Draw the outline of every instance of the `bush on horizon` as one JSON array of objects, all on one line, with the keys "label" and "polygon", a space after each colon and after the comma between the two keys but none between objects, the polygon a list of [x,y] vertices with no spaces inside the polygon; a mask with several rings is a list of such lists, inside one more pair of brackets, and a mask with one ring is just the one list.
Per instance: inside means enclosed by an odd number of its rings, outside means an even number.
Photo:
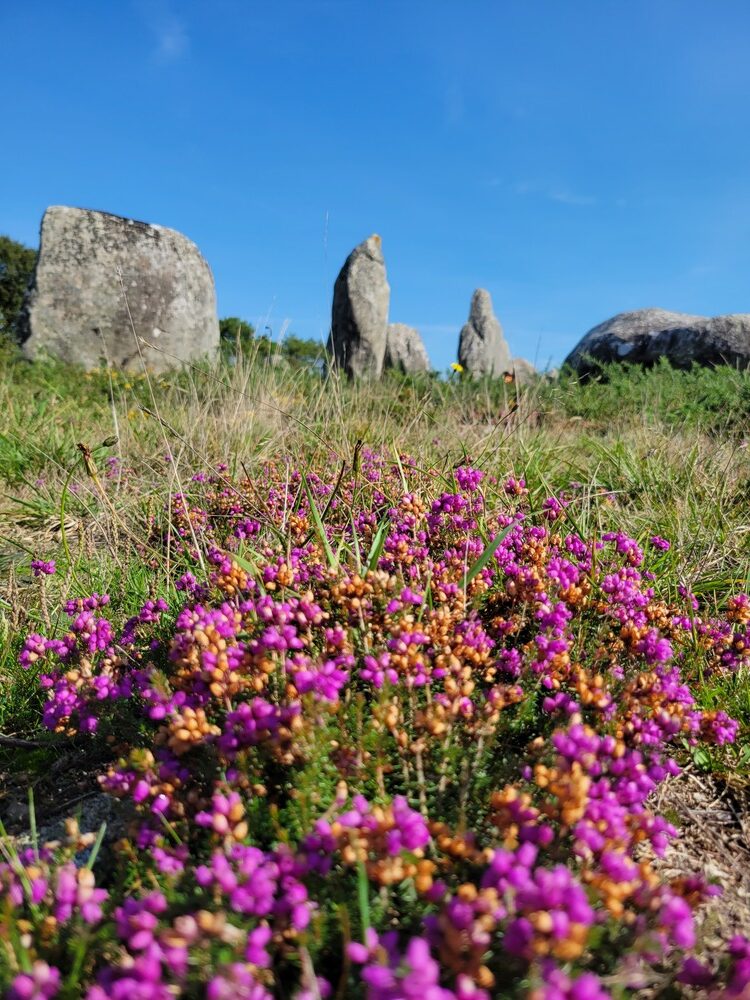
[{"label": "bush on horizon", "polygon": [[20,312],[24,297],[32,277],[37,255],[37,251],[5,235],[0,235],[0,335],[11,336]]}]

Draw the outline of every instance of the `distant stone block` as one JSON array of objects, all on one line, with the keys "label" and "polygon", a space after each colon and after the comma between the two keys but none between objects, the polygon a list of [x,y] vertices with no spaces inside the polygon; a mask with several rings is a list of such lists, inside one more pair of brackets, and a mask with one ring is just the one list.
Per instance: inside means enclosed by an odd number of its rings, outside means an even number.
[{"label": "distant stone block", "polygon": [[688,368],[693,364],[708,366],[727,365],[739,368],[750,368],[750,314],[730,314],[711,318],[668,311],[657,308],[648,308],[619,314],[591,329],[563,362],[579,374],[586,375],[597,371],[600,365],[614,362],[649,367],[664,358],[676,368]]},{"label": "distant stone block", "polygon": [[405,374],[416,374],[430,371],[430,361],[423,341],[419,333],[415,328],[400,323],[388,324],[384,369],[395,369]]}]

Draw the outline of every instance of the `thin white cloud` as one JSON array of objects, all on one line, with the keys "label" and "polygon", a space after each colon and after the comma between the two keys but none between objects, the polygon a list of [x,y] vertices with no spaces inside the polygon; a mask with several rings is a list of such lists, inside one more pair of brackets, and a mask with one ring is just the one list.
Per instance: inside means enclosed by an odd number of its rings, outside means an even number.
[{"label": "thin white cloud", "polygon": [[185,24],[172,15],[156,28],[157,42],[155,53],[157,60],[164,63],[176,61],[188,52],[189,46],[189,39]]},{"label": "thin white cloud", "polygon": [[174,11],[169,0],[136,0],[135,7],[145,24],[151,39],[151,58],[158,64],[165,65],[177,62],[189,52],[190,41],[186,24]]},{"label": "thin white cloud", "polygon": [[513,189],[515,194],[522,196],[536,196],[562,204],[577,207],[591,206],[597,203],[597,199],[590,195],[577,193],[565,188],[534,180],[524,180],[516,183]]},{"label": "thin white cloud", "polygon": [[596,204],[596,199],[592,196],[576,194],[566,190],[557,190],[548,192],[548,197],[552,200],[564,204],[574,206],[585,206]]}]

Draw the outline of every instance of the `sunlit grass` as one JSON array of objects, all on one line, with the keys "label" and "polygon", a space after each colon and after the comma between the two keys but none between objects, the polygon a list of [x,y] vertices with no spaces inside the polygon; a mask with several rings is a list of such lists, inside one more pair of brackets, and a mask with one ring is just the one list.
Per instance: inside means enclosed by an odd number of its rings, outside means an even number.
[{"label": "sunlit grass", "polygon": [[[399,622],[343,613],[363,577],[386,599],[403,586],[410,556],[390,535],[412,503],[418,523],[443,494],[458,495],[456,468],[482,479],[481,515],[471,530],[435,529],[426,577],[416,573],[421,604],[408,628],[440,630],[432,617],[444,602],[455,628],[475,618],[489,628],[497,613],[485,590],[500,607],[509,597],[494,576],[505,535],[493,518],[516,502],[503,483],[524,480],[523,509],[529,524],[544,524],[550,496],[565,500],[539,551],[539,566],[556,557],[567,533],[592,546],[591,589],[571,647],[585,665],[635,656],[616,630],[597,620],[595,600],[604,601],[598,544],[607,532],[620,532],[647,552],[652,620],[689,608],[690,593],[699,598],[701,620],[724,620],[729,596],[750,590],[750,456],[745,433],[750,403],[748,375],[732,371],[611,371],[606,382],[543,381],[527,386],[429,377],[354,384],[250,357],[235,366],[197,366],[163,377],[74,372],[49,361],[31,367],[9,353],[0,369],[0,670],[4,693],[0,710],[0,760],[9,802],[25,779],[38,792],[40,817],[53,811],[54,772],[61,754],[85,789],[121,756],[150,754],[165,741],[130,703],[115,711],[95,737],[42,727],[45,697],[34,670],[24,670],[17,659],[28,634],[60,637],[71,628],[64,601],[107,593],[107,617],[118,634],[147,602],[164,600],[171,609],[151,648],[166,679],[173,615],[189,598],[175,584],[186,572],[220,586],[203,597],[210,609],[242,587],[273,600],[309,598],[289,569],[295,558],[312,566],[315,600],[349,627],[357,661],[392,634]],[[412,810],[402,822],[419,825],[418,815],[493,843],[486,802],[515,781],[534,744],[550,753],[551,721],[541,706],[548,689],[526,675],[523,699],[503,719],[500,734],[480,735],[456,723],[447,742],[422,745],[413,726],[430,707],[410,692],[399,706],[401,721],[388,729],[388,698],[361,685],[353,673],[340,706],[320,713],[311,699],[300,699],[312,723],[295,748],[254,763],[248,774],[260,789],[236,807],[237,839],[270,849],[303,841],[319,814],[334,811],[342,777],[384,808],[404,794]],[[310,987],[309,962],[335,976],[339,996],[365,996],[349,959],[342,963],[342,940],[360,940],[367,926],[415,932],[423,916],[413,873],[374,892],[371,871],[343,866],[323,894],[314,937],[288,926],[274,989],[288,997],[296,979]],[[750,685],[746,666],[735,672],[709,669],[708,647],[689,631],[680,638],[679,667],[706,719],[725,713],[739,724],[734,743],[678,739],[670,752],[695,773],[734,789],[750,780]],[[627,932],[601,919],[579,964],[563,963],[566,977],[590,969],[605,977],[615,997],[635,996],[619,963]],[[509,962],[496,942],[487,967],[509,997],[525,997],[548,976],[541,965]],[[105,883],[115,891],[166,883],[137,853]],[[209,841],[175,813],[165,827],[167,840],[202,852]],[[71,997],[97,973],[98,952],[75,959],[61,997]],[[210,748],[195,763],[201,781],[224,789],[229,760],[214,761]],[[516,625],[531,657],[535,605],[530,597],[513,606]],[[259,690],[283,708],[291,696],[281,673]],[[30,572],[32,559],[55,560],[55,575],[37,577]],[[231,534],[239,517],[258,523],[249,537]],[[455,549],[451,571],[439,569],[441,545]],[[569,845],[563,823],[559,851],[549,862],[568,861]],[[465,690],[468,699],[490,682],[478,675]],[[217,573],[216,545],[235,566]],[[144,643],[126,653],[147,663],[150,649]],[[213,718],[224,726],[228,702],[218,700]],[[187,997],[205,980],[196,962]],[[187,899],[169,889],[170,905],[187,908]],[[455,986],[450,964],[441,967],[441,982]],[[531,534],[522,558],[536,566]],[[672,543],[664,552],[650,544],[655,535]],[[239,634],[243,643],[254,626],[251,614]],[[478,881],[469,864],[455,878]],[[274,560],[287,560],[278,584]],[[616,672],[604,682],[619,692]]]}]

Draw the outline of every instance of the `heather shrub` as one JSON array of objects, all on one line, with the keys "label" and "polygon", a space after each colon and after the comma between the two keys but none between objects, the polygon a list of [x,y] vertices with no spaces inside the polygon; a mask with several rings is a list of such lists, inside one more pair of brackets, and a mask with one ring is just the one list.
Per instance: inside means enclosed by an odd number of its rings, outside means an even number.
[{"label": "heather shrub", "polygon": [[24,639],[19,664],[40,688],[43,724],[58,740],[87,743],[102,756],[101,790],[117,802],[118,836],[82,834],[72,820],[58,843],[3,841],[0,973],[11,997],[248,997],[487,998],[496,996],[583,1000],[632,995],[647,987],[665,997],[693,984],[708,996],[741,996],[750,981],[750,945],[739,937],[710,963],[696,957],[696,915],[715,890],[700,872],[673,878],[659,861],[678,832],[654,804],[659,787],[700,749],[722,757],[737,737],[738,721],[700,698],[705,683],[746,676],[750,601],[740,586],[717,602],[700,598],[675,576],[675,551],[656,531],[624,532],[611,492],[573,485],[544,494],[512,467],[497,477],[466,457],[452,467],[357,445],[350,461],[333,455],[313,467],[279,456],[251,474],[223,466],[195,474],[148,514],[138,558],[155,576],[171,568],[167,599],[153,594],[128,618],[107,594],[80,592],[50,557],[38,556],[32,571],[48,602],[60,601],[60,614]]}]

